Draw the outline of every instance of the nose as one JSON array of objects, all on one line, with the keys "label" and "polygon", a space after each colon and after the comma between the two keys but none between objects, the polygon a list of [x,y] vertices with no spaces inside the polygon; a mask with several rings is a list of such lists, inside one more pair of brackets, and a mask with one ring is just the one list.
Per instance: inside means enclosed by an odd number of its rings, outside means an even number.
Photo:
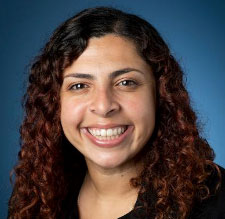
[{"label": "nose", "polygon": [[91,112],[97,115],[102,117],[106,117],[110,116],[115,113],[119,111],[120,107],[118,102],[115,99],[111,91],[106,89],[100,89],[94,93],[92,97],[91,103],[89,108]]}]

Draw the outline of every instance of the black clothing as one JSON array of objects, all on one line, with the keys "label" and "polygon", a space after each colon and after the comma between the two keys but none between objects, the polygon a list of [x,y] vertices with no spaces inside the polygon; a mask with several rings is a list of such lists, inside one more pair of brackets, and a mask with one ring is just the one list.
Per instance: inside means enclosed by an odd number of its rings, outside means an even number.
[{"label": "black clothing", "polygon": [[[196,202],[188,218],[189,219],[225,219],[225,169],[221,167],[219,167],[221,172],[222,178],[221,186],[219,190],[213,195],[212,195],[206,200],[200,202]],[[77,200],[78,192],[72,196],[69,203],[67,203],[66,218],[67,219],[77,219],[79,218],[77,205]],[[146,219],[153,219],[154,217],[154,208],[151,214],[147,216],[143,208],[139,208],[135,211],[133,210],[127,214],[119,218],[120,219],[139,219],[137,218]],[[207,181],[207,184],[209,188],[214,188],[218,177],[215,173],[211,175]],[[153,203],[152,206],[153,208],[155,198],[154,194],[150,193],[152,194],[147,196],[152,198],[151,199],[149,203]],[[141,206],[140,198],[139,196],[136,202],[135,207]]]}]

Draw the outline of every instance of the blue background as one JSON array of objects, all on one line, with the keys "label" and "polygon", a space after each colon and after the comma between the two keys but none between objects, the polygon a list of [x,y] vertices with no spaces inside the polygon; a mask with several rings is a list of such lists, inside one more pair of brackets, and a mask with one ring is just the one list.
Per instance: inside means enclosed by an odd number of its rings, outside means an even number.
[{"label": "blue background", "polygon": [[0,0],[0,56],[1,84],[0,88],[1,102],[0,112],[1,118],[1,144],[0,151],[1,156],[0,160],[1,164],[0,172],[0,219],[6,218],[7,206],[8,199],[11,192],[11,186],[9,180],[9,173],[13,166],[16,162],[19,149],[19,127],[22,120],[21,98],[25,90],[24,81],[27,76],[27,70],[30,62],[38,53],[48,39],[54,29],[62,22],[79,11],[85,8],[95,6],[113,6],[118,8],[138,15],[146,19],[156,27],[170,47],[172,52],[180,63],[186,74],[187,80],[187,89],[189,90],[192,101],[192,105],[203,125],[202,130],[202,134],[210,143],[216,154],[216,162],[225,168],[225,133],[224,129],[225,119],[225,76],[224,72],[225,66],[225,1],[223,0],[154,0],[123,0],[117,1],[101,0],[97,1],[79,0],[41,0],[37,1],[23,0],[16,1],[8,0]]}]

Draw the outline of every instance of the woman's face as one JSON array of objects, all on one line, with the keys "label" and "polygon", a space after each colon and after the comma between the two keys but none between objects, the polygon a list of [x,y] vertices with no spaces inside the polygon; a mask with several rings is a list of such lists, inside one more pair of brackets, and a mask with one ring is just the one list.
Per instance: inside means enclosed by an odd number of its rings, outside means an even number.
[{"label": "woman's face", "polygon": [[150,66],[139,56],[133,43],[125,38],[112,35],[107,35],[100,38],[91,38],[86,49],[73,64],[64,71],[64,78],[61,90],[61,122],[65,135],[72,145],[83,154],[88,164],[93,164],[105,169],[110,168],[122,167],[123,165],[131,163],[134,157],[144,146],[152,134],[155,124],[155,95],[155,80]]}]

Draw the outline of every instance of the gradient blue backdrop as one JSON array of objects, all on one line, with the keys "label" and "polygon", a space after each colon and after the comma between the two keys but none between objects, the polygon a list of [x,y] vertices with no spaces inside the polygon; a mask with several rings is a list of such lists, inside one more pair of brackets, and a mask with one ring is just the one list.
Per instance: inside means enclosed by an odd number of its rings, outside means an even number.
[{"label": "gradient blue backdrop", "polygon": [[0,54],[1,84],[0,88],[1,102],[1,127],[0,134],[1,132],[0,205],[0,219],[6,218],[7,206],[7,202],[11,191],[11,187],[9,181],[9,173],[16,161],[19,148],[19,134],[18,130],[22,119],[21,98],[24,91],[24,81],[27,76],[27,70],[29,62],[36,56],[55,28],[63,21],[82,9],[94,6],[112,6],[137,14],[151,22],[159,31],[169,45],[174,55],[178,59],[186,74],[187,80],[187,87],[190,93],[192,100],[192,104],[204,126],[203,129],[203,136],[206,137],[216,153],[216,162],[225,168],[225,142],[224,138],[225,134],[224,128],[225,120],[225,76],[224,72],[225,66],[225,0],[169,0],[122,0],[118,1],[108,0],[91,1],[91,0],[44,0],[34,1],[26,0],[14,1],[0,0]]}]

